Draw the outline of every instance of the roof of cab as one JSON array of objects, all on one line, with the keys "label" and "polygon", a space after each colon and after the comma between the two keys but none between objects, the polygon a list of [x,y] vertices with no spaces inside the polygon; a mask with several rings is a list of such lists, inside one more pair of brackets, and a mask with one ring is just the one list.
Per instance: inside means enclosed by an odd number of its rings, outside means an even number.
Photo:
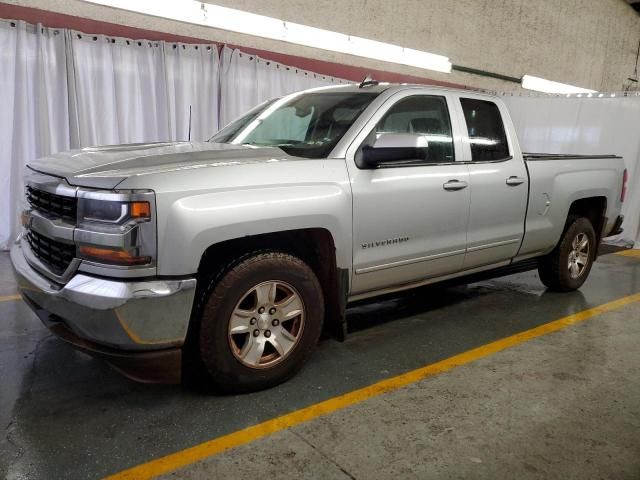
[{"label": "roof of cab", "polygon": [[420,88],[439,91],[443,91],[459,93],[463,93],[470,95],[480,95],[490,97],[495,97],[495,95],[480,91],[434,85],[420,84],[409,84],[387,83],[381,82],[377,84],[368,85],[361,87],[356,83],[350,84],[332,85],[324,87],[318,87],[306,90],[309,92],[320,92],[336,90],[351,92],[367,91],[381,93],[388,90],[393,92],[397,91],[401,91],[414,88]]}]

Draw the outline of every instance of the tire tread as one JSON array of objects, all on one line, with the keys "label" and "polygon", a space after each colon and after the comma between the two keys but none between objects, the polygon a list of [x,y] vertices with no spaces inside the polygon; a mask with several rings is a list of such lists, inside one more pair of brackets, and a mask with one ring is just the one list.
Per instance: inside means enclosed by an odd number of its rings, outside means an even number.
[{"label": "tire tread", "polygon": [[[213,387],[218,391],[233,393],[248,392],[270,387],[285,381],[295,374],[306,363],[319,339],[322,328],[321,321],[324,317],[324,301],[320,284],[312,269],[304,262],[297,257],[285,252],[265,250],[247,253],[229,262],[210,277],[198,300],[197,308],[200,325],[198,339],[201,362]],[[216,329],[212,325],[219,320],[219,311],[225,307],[229,295],[245,276],[258,269],[266,271],[282,269],[283,265],[304,275],[310,282],[318,296],[320,325],[309,325],[311,315],[307,312],[307,324],[305,328],[312,336],[306,339],[302,339],[295,356],[296,362],[283,368],[288,360],[294,360],[294,355],[271,369],[254,370],[250,379],[247,375],[234,375],[231,370],[244,371],[247,367],[216,368],[214,359],[220,358],[219,346],[216,342]],[[309,301],[305,299],[305,303],[309,309]],[[272,374],[271,370],[278,370],[277,374]]]}]

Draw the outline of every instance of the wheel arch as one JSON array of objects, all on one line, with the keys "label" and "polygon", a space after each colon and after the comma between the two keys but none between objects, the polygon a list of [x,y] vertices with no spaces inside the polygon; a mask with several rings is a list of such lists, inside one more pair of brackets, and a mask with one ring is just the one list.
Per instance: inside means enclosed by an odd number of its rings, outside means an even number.
[{"label": "wheel arch", "polygon": [[211,281],[211,276],[219,276],[238,259],[253,252],[266,251],[279,251],[291,254],[299,258],[309,265],[316,275],[322,287],[325,304],[325,332],[342,340],[346,334],[346,305],[349,289],[349,270],[338,266],[335,241],[330,231],[323,228],[307,228],[303,229],[289,230],[247,236],[228,240],[213,244],[206,248],[200,259],[197,274],[200,285]]},{"label": "wheel arch", "polygon": [[570,206],[567,216],[567,223],[564,230],[568,227],[569,219],[576,216],[588,218],[591,223],[596,234],[596,259],[599,245],[603,235],[603,231],[606,226],[607,222],[606,214],[607,210],[607,196],[593,196],[578,199],[573,201]]}]

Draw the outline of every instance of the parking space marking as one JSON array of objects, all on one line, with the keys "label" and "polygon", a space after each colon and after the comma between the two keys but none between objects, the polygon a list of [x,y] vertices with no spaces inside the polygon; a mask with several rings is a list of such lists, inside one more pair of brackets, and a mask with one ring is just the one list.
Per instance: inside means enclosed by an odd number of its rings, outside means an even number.
[{"label": "parking space marking", "polygon": [[382,394],[400,389],[429,377],[439,374],[484,358],[504,350],[579,323],[596,316],[640,301],[640,292],[559,319],[456,355],[443,360],[391,378],[386,379],[368,386],[321,402],[241,430],[225,435],[131,468],[110,476],[105,480],[115,480],[150,479],[176,470],[235,447],[241,446],[294,426],[317,418],[359,403]]},{"label": "parking space marking", "polygon": [[629,257],[636,258],[640,258],[640,249],[628,249],[621,251],[615,252],[616,255]]},{"label": "parking space marking", "polygon": [[2,296],[0,296],[0,302],[12,301],[21,300],[22,298],[22,296],[18,294],[14,295]]}]

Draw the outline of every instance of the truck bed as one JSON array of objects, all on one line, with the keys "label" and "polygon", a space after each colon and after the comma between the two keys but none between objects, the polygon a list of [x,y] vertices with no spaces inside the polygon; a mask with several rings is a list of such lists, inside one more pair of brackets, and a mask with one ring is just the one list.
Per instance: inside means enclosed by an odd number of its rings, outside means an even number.
[{"label": "truck bed", "polygon": [[624,164],[622,157],[614,155],[576,155],[541,153],[524,153],[524,157],[529,175],[529,198],[526,219],[526,231],[519,255],[525,257],[546,254],[554,247],[561,236],[570,207],[576,201],[583,198],[600,199],[607,210],[605,230],[610,231],[621,209],[620,191],[622,187]]}]

